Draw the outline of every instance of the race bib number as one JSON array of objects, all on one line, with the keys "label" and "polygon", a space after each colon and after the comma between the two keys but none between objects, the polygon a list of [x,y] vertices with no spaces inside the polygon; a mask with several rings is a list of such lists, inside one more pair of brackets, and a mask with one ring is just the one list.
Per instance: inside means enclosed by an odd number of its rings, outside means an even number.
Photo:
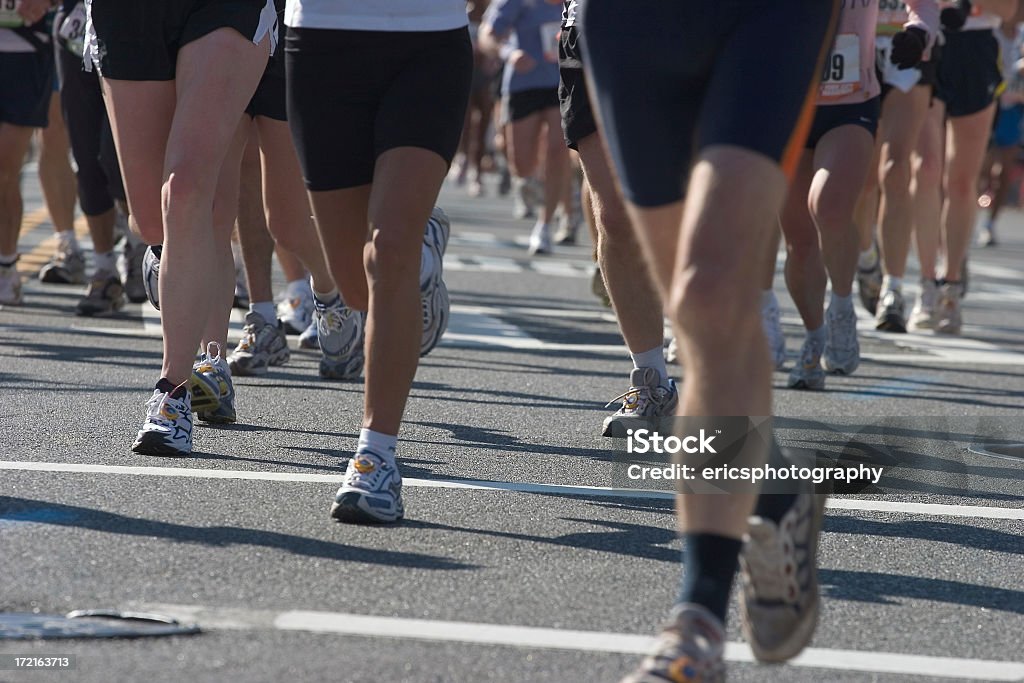
[{"label": "race bib number", "polygon": [[69,14],[64,19],[58,32],[69,51],[79,57],[83,56],[87,17],[84,2],[78,2]]},{"label": "race bib number", "polygon": [[905,3],[901,0],[879,0],[878,8],[877,35],[892,35],[899,32],[903,29],[903,25],[909,20],[909,14]]},{"label": "race bib number", "polygon": [[20,0],[0,0],[0,28],[16,28],[24,25],[24,21],[20,14],[18,14],[17,9],[20,4]]},{"label": "race bib number", "polygon": [[861,89],[860,40],[856,34],[842,34],[837,37],[832,51],[825,62],[820,90],[820,96],[824,98],[842,97]]},{"label": "race bib number", "polygon": [[559,37],[561,26],[561,22],[548,22],[540,26],[540,31],[541,43],[546,61],[553,63],[558,63],[559,45]]}]

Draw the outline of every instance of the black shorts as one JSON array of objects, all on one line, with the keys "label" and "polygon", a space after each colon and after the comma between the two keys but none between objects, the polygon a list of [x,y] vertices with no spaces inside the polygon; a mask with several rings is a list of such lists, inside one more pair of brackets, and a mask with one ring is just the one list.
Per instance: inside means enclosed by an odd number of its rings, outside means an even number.
[{"label": "black shorts", "polygon": [[166,81],[175,79],[178,52],[185,45],[221,28],[232,28],[257,44],[270,33],[272,47],[276,44],[277,16],[273,0],[162,0],[155,2],[148,0],[96,0],[89,3],[90,29],[86,36],[85,58],[88,64],[93,64],[104,78],[137,81]]},{"label": "black shorts", "polygon": [[805,149],[814,149],[824,135],[832,130],[845,125],[852,125],[859,126],[865,129],[874,137],[877,131],[881,110],[881,97],[877,96],[864,102],[852,104],[820,105],[816,107],[814,119],[805,144]]},{"label": "black shorts", "polygon": [[956,32],[947,32],[938,69],[938,95],[946,104],[947,112],[950,117],[966,116],[982,111],[994,102],[1002,81],[998,42],[991,30],[969,30]]},{"label": "black shorts", "polygon": [[[929,87],[934,95],[936,93],[938,85],[938,65],[939,61],[937,57],[939,50],[939,46],[933,46],[932,51],[933,58],[929,61],[920,63],[916,68],[920,71],[920,77],[915,86],[922,86]],[[881,70],[876,63],[876,75],[881,87],[881,97],[883,101],[890,91],[895,87],[885,81]]]},{"label": "black shorts", "polygon": [[514,122],[549,108],[559,108],[559,96],[557,87],[543,88],[530,89],[508,94],[506,101],[507,122]]},{"label": "black shorts", "polygon": [[572,26],[562,31],[559,48],[559,68],[560,78],[558,94],[564,136],[567,146],[571,149],[577,150],[579,141],[596,132],[597,128],[593,110],[591,105],[582,63],[583,56],[577,26]]},{"label": "black shorts", "polygon": [[790,174],[795,170],[813,114],[823,59],[831,44],[839,11],[839,0],[716,0],[712,2],[668,2],[664,0],[606,0],[585,4],[582,19],[586,70],[598,103],[606,140],[626,198],[636,206],[655,207],[680,201],[697,151],[715,145],[736,146],[757,152],[779,163]]},{"label": "black shorts", "polygon": [[[276,50],[274,55],[270,57],[268,64],[253,96],[245,111],[252,118],[260,116],[280,121],[287,121],[284,50]],[[278,25],[283,27],[284,0],[275,0],[278,13]]]},{"label": "black shorts", "polygon": [[308,190],[327,191],[371,184],[377,157],[392,148],[411,146],[433,151],[450,164],[458,147],[469,97],[473,64],[472,46],[467,28],[429,32],[392,32],[288,28],[285,49],[288,117]]},{"label": "black shorts", "polygon": [[48,114],[54,79],[53,51],[52,50],[21,53],[0,53],[0,122],[26,127],[45,128],[48,124]]}]

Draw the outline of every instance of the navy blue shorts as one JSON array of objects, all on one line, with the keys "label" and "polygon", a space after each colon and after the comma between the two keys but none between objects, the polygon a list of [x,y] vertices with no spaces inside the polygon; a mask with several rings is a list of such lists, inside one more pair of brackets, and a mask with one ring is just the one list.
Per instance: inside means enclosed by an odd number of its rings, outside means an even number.
[{"label": "navy blue shorts", "polygon": [[881,97],[877,96],[862,103],[831,105],[821,105],[816,108],[814,120],[805,145],[805,149],[814,149],[825,134],[844,125],[853,125],[862,127],[874,137],[877,131],[881,107]]},{"label": "navy blue shorts", "polygon": [[48,124],[48,112],[55,79],[53,50],[21,53],[0,53],[0,122],[26,127],[45,128]]}]

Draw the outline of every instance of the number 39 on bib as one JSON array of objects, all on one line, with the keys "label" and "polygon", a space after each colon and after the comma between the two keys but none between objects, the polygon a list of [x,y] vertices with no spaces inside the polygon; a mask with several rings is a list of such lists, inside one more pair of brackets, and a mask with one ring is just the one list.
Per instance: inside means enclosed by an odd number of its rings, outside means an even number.
[{"label": "number 39 on bib", "polygon": [[859,37],[854,34],[841,34],[836,37],[835,44],[824,65],[820,90],[820,97],[825,98],[843,97],[859,90],[861,86],[860,43]]}]

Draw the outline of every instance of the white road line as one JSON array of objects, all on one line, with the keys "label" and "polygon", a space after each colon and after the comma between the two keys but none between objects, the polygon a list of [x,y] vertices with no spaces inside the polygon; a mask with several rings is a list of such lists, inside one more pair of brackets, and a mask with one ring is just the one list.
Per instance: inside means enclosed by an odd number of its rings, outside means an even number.
[{"label": "white road line", "polygon": [[[418,640],[432,642],[451,642],[547,650],[563,650],[638,655],[648,653],[655,642],[652,637],[634,634],[495,624],[374,616],[334,612],[297,610],[281,611],[207,608],[187,605],[133,604],[131,608],[165,614],[210,630],[266,630],[293,631],[322,634]],[[1024,663],[895,653],[817,648],[808,648],[797,658],[789,662],[789,666],[840,671],[914,675],[929,678],[954,678],[962,680],[1024,681]],[[746,643],[728,642],[725,649],[725,660],[738,663],[754,662],[754,657]]]},{"label": "white road line", "polygon": [[[319,474],[287,472],[232,470],[197,468],[103,465],[93,464],[23,461],[0,461],[0,471],[23,471],[152,476],[191,478],[337,484],[343,480],[343,474]],[[512,492],[583,497],[637,499],[672,500],[675,495],[672,491],[517,482],[404,478],[403,482],[407,487],[420,488]],[[1024,520],[1024,508],[920,503],[873,499],[831,498],[826,505],[831,509],[853,511],[899,513],[946,517],[1011,520]]]}]

